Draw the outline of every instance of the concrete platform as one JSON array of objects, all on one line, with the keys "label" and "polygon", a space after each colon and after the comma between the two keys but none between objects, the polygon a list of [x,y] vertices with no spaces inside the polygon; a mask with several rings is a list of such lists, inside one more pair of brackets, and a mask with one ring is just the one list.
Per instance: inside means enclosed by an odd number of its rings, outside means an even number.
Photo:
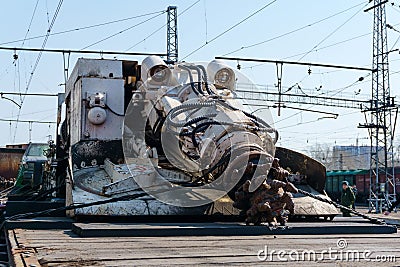
[{"label": "concrete platform", "polygon": [[357,210],[357,211],[361,212],[367,215],[384,221],[388,224],[390,224],[400,226],[400,213],[398,210],[393,212],[388,215],[384,215],[383,213],[368,213],[368,207],[359,207],[358,205]]},{"label": "concrete platform", "polygon": [[169,236],[246,236],[269,235],[326,235],[349,234],[390,234],[398,232],[396,227],[385,225],[378,225],[372,224],[361,218],[355,217],[347,218],[339,217],[331,222],[296,222],[288,223],[287,227],[280,227],[275,229],[264,226],[247,226],[242,223],[76,223],[72,224],[72,231],[81,237],[111,237],[115,236],[126,237],[146,237]]}]

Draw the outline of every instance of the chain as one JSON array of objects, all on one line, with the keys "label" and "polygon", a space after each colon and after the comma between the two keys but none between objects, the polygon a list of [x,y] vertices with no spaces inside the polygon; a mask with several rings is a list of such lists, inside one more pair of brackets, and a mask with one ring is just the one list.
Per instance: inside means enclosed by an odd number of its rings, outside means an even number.
[{"label": "chain", "polygon": [[333,205],[337,208],[344,210],[368,220],[372,223],[375,224],[386,225],[386,222],[383,220],[376,218],[371,217],[363,213],[359,212],[355,210],[339,204],[331,200],[326,199],[316,195],[314,195],[306,191],[299,189],[298,188],[298,192],[304,195],[323,202]]}]

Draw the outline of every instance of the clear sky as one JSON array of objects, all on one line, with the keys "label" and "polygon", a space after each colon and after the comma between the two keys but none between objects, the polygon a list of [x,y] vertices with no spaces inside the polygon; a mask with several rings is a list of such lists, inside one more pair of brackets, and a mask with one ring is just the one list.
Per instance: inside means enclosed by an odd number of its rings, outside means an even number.
[{"label": "clear sky", "polygon": [[[219,37],[224,32],[271,1],[216,1],[206,0],[166,1],[154,0],[150,2],[144,1],[65,0],[51,30],[52,34],[69,30],[78,29],[69,33],[50,35],[45,48],[82,49],[147,52],[166,52],[166,27],[147,37],[166,23],[166,14],[142,15],[165,10],[169,4],[178,6],[179,57],[187,61],[210,61],[216,56],[230,56],[275,59],[370,67],[372,60],[372,34],[373,12],[363,12],[369,1],[343,0],[328,1],[314,0],[290,1],[278,0]],[[357,129],[357,125],[364,122],[364,116],[358,109],[344,109],[292,104],[293,107],[309,108],[341,114],[336,120],[321,114],[284,109],[278,118],[276,109],[271,110],[281,137],[279,144],[286,147],[309,152],[316,143],[344,145],[356,144],[357,137],[360,144],[369,144],[366,129]],[[1,26],[0,46],[41,48],[44,38],[28,39],[46,34],[59,1],[39,0],[31,25],[28,29],[37,0],[23,1],[2,1],[0,21]],[[283,87],[289,87],[298,83],[306,94],[313,95],[323,94],[368,100],[371,93],[371,76],[365,71],[347,71],[313,67],[309,76],[307,67],[283,65]],[[18,52],[18,60],[13,60],[14,51],[0,51],[0,92],[24,92],[38,53]],[[58,85],[64,83],[62,54],[43,53],[28,89],[28,93],[53,93],[62,92],[64,88]],[[0,146],[12,143],[27,143],[30,133],[32,141],[47,141],[47,135],[56,135],[53,124],[33,124],[29,132],[29,123],[13,123],[1,122]],[[27,97],[21,109],[20,120],[56,121],[56,98]],[[272,86],[276,83],[276,65],[239,62],[243,72],[257,84]],[[399,96],[399,88],[400,54],[390,53],[391,91],[393,96]],[[387,23],[400,30],[400,1],[390,1],[387,5]],[[0,98],[0,119],[15,119],[19,108],[9,101]],[[400,43],[396,42],[400,34],[394,30],[388,30],[389,48],[400,48]],[[82,29],[87,26],[134,17],[139,17],[101,26]],[[72,69],[78,57],[83,56],[72,54],[70,60]],[[116,33],[116,35],[94,45],[94,43]],[[227,62],[235,68],[238,62]],[[128,59],[140,59],[144,57],[124,57]],[[360,77],[365,77],[364,81],[357,82]],[[14,97],[15,102],[20,102],[19,97]],[[96,58],[100,55],[84,55]],[[196,53],[190,53],[202,46]],[[181,13],[193,4],[191,8]]]}]

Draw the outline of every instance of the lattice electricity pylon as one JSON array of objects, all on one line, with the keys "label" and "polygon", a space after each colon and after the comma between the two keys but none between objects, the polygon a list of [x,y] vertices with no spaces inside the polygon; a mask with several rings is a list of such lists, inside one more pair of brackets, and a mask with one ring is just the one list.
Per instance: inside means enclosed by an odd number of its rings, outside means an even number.
[{"label": "lattice electricity pylon", "polygon": [[394,98],[390,96],[388,54],[385,3],[388,1],[382,0],[374,0],[374,5],[365,11],[374,9],[373,54],[373,69],[375,70],[372,75],[372,99],[369,107],[363,111],[370,113],[370,122],[360,125],[359,127],[368,129],[371,141],[370,179],[369,211],[378,213],[382,211],[382,207],[389,207],[396,199],[396,182],[394,174],[394,162],[393,147],[394,129],[392,126],[392,114],[396,109],[394,102]]},{"label": "lattice electricity pylon", "polygon": [[177,23],[177,7],[175,6],[169,6],[167,9],[167,62],[168,64],[172,64],[178,61],[178,44]]}]

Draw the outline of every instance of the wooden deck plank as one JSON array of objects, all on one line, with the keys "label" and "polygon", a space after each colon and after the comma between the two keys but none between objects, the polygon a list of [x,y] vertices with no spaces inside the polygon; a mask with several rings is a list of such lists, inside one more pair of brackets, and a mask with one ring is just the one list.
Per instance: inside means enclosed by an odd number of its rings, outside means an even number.
[{"label": "wooden deck plank", "polygon": [[[259,261],[256,253],[266,245],[270,248],[276,250],[314,250],[320,253],[322,249],[336,248],[336,243],[339,238],[345,238],[348,244],[347,250],[362,250],[374,248],[375,253],[383,255],[395,255],[400,263],[400,234],[380,235],[364,235],[288,236],[284,235],[274,236],[192,236],[148,237],[100,237],[82,238],[76,235],[69,230],[22,230],[18,229],[15,233],[16,240],[21,240],[25,245],[35,249],[37,257],[42,266],[155,266],[190,265],[213,266],[220,264],[243,266],[264,266],[271,264],[279,266],[293,263],[280,262],[276,260],[272,263]],[[307,266],[331,266],[335,264],[340,267],[340,262],[337,264],[326,257],[324,261],[316,263],[307,261]],[[362,262],[351,262],[351,266],[369,266]],[[345,261],[342,266],[348,266]],[[381,266],[378,262],[375,266]]]},{"label": "wooden deck plank", "polygon": [[[118,260],[114,259],[110,260],[87,261],[83,260],[78,260],[74,262],[79,263],[85,267],[85,263],[92,266],[169,266],[176,265],[195,266],[202,265],[207,266],[226,265],[233,266],[231,265],[244,266],[282,266],[289,265],[293,266],[293,261],[292,263],[276,261],[270,262],[259,261],[255,256],[242,256],[240,257],[231,256],[227,257],[212,257],[170,258],[134,259],[128,259]],[[344,261],[342,262],[336,262],[332,260],[328,260],[324,261],[320,261],[316,262],[312,261],[307,261],[304,265],[311,266],[372,266],[367,264],[364,262],[353,262],[349,263]],[[49,266],[74,266],[74,263],[70,261],[67,262],[54,261],[46,263]],[[389,263],[374,263],[375,267],[382,265],[387,266]],[[396,258],[398,263],[400,258]],[[393,266],[393,264],[389,264],[389,266]]]},{"label": "wooden deck plank", "polygon": [[[249,262],[245,260],[241,262],[231,263],[233,262],[226,263],[219,261],[219,264],[215,264],[211,262],[203,260],[204,261],[194,261],[190,264],[184,261],[170,262],[166,262],[162,260],[153,260],[149,261],[142,262],[134,261],[126,261],[100,262],[86,262],[82,261],[78,263],[49,263],[45,266],[54,267],[58,267],[99,266],[115,267],[138,266],[200,266],[204,267],[208,266],[212,266],[212,267],[224,265],[225,266],[271,266],[264,262]],[[311,262],[306,265],[312,267],[339,266],[349,266],[348,263],[322,262],[315,263]],[[351,264],[351,266],[360,267],[364,267],[366,266],[364,262],[355,262]],[[273,263],[273,266],[288,266],[288,263]],[[377,266],[386,266],[383,264],[378,264]],[[218,260],[220,259],[211,259],[214,260]],[[392,265],[386,265],[387,266],[394,266]]]}]

